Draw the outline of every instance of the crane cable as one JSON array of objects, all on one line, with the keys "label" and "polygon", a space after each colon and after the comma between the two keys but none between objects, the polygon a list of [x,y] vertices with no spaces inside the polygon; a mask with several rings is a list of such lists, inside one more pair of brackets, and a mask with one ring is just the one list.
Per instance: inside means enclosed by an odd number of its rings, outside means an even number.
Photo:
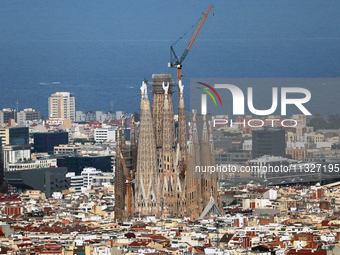
[{"label": "crane cable", "polygon": [[[183,40],[183,37],[185,37],[189,31],[196,27],[199,22],[200,22],[203,17],[204,16],[201,16],[186,32],[178,39],[170,46],[173,46],[178,43],[182,38]],[[214,17],[214,13],[213,11],[213,15]],[[214,8],[215,7],[211,8],[214,9]],[[204,13],[201,14],[204,15]]]},{"label": "crane cable", "polygon": [[199,23],[202,18],[203,17],[200,17],[185,33],[170,46],[173,46],[186,36],[189,31],[196,27],[198,23]]}]

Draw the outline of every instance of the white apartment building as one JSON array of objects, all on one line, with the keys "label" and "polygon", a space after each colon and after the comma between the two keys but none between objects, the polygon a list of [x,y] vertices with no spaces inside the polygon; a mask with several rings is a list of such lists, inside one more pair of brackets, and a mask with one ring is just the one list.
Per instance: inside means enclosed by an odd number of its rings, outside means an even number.
[{"label": "white apartment building", "polygon": [[70,178],[71,179],[70,184],[70,188],[74,188],[75,190],[75,192],[81,192],[84,187],[84,180],[83,176],[76,176],[74,172],[70,172],[66,174],[66,178]]},{"label": "white apartment building", "polygon": [[[103,178],[96,179],[96,185],[101,184],[105,182],[109,182],[111,183],[112,181],[108,175],[104,176],[103,175],[102,171],[98,170],[95,170],[97,169],[92,167],[88,167],[83,169],[80,176],[76,176],[74,172],[70,172],[66,174],[66,177],[71,179],[70,186],[70,187],[75,189],[76,192],[82,192],[82,190],[86,189],[91,188],[92,184],[92,180],[95,178],[101,177],[103,176]],[[113,178],[112,175],[111,178]]]},{"label": "white apartment building", "polygon": [[115,141],[115,137],[116,131],[114,128],[95,128],[94,131],[94,140],[97,142],[102,142],[109,141],[113,142]]},{"label": "white apartment building", "polygon": [[97,169],[92,167],[86,167],[88,168],[84,168],[81,174],[81,175],[83,178],[83,186],[86,188],[90,188],[92,184],[92,178],[96,176],[101,176],[102,174],[103,173],[99,170],[95,170]]},{"label": "white apartment building", "polygon": [[5,145],[7,146],[3,146],[4,166],[5,171],[8,171],[9,165],[10,164],[12,164],[24,162],[30,159],[31,157],[30,149],[30,145]]}]

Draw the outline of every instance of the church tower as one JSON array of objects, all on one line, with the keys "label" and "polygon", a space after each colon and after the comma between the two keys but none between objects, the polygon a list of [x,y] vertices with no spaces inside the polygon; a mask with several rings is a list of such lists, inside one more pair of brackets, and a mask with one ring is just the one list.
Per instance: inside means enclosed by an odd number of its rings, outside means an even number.
[{"label": "church tower", "polygon": [[201,145],[201,169],[203,170],[201,182],[202,184],[202,188],[203,206],[205,207],[208,203],[210,199],[211,193],[211,173],[209,170],[212,165],[211,158],[211,154],[209,141],[207,125],[206,119],[206,115],[203,115],[203,127]]},{"label": "church tower", "polygon": [[[169,108],[167,112],[170,114],[171,121],[174,123],[174,113],[172,95],[174,92],[172,89],[173,83],[171,74],[153,74],[152,79],[152,117],[154,129],[156,140],[156,144],[157,148],[161,148],[163,144],[163,129],[164,107],[165,93],[163,87],[163,82],[169,85],[167,93],[169,94],[167,96]],[[175,139],[174,134],[174,125],[171,125],[170,130],[170,136],[173,141]]]},{"label": "church tower", "polygon": [[[152,78],[152,109],[147,95],[147,85],[144,81],[141,88],[140,121],[138,127],[138,137],[136,143],[134,116],[132,120],[131,141],[129,147],[125,140],[124,117],[122,123],[122,137],[117,139],[118,147],[116,161],[116,202],[115,211],[117,220],[121,221],[134,214],[156,216],[157,218],[171,216],[180,217],[187,216],[193,220],[219,212],[216,208],[217,192],[216,176],[201,170],[215,164],[211,125],[208,127],[206,116],[203,116],[202,144],[199,143],[196,119],[196,111],[193,111],[193,115],[189,133],[189,142],[187,141],[186,126],[186,118],[183,93],[183,83],[179,81],[178,123],[177,136],[175,132],[174,107],[172,99],[173,85],[171,74],[154,74]],[[135,201],[132,206],[132,199]]]},{"label": "church tower", "polygon": [[136,181],[135,198],[135,212],[145,215],[159,215],[159,200],[158,202],[159,192],[155,184],[156,184],[158,178],[156,151],[156,144],[153,123],[151,115],[150,102],[147,93],[147,85],[144,81],[141,90],[140,120],[139,129],[137,156]]},{"label": "church tower", "polygon": [[117,130],[117,145],[116,156],[115,177],[115,219],[118,221],[124,221],[122,220],[126,218],[124,217],[125,205],[125,196],[126,194],[125,189],[125,185],[126,177],[125,173],[127,170],[123,163],[124,163],[124,159],[121,150],[120,138],[119,133],[119,127]]},{"label": "church tower", "polygon": [[[132,117],[132,125],[130,145],[127,144],[125,140],[125,116],[122,117],[121,127],[117,129],[117,146],[116,155],[115,178],[115,219],[119,221],[125,220],[134,213],[134,202],[133,204],[134,197],[133,193],[134,185],[132,181],[133,180],[136,167],[137,155],[137,149],[135,141],[135,126],[134,117]],[[121,137],[120,134],[120,129],[121,131]]]},{"label": "church tower", "polygon": [[[212,122],[210,122],[209,129],[209,138],[210,156],[210,162],[211,166],[216,166],[215,159],[214,145],[213,141],[212,124],[213,126]],[[214,201],[218,202],[217,183],[217,172],[211,174],[210,178],[212,195]]]},{"label": "church tower", "polygon": [[201,166],[201,160],[200,145],[198,135],[197,124],[196,117],[197,111],[193,110],[192,124],[193,128],[192,130],[193,142],[194,149],[195,165],[195,176],[197,180],[197,183],[196,190],[198,194],[197,201],[194,203],[197,203],[197,206],[199,213],[203,211],[203,206],[202,187],[202,180],[203,176],[201,172],[200,171],[196,171],[196,166]]},{"label": "church tower", "polygon": [[178,130],[177,139],[180,146],[180,149],[182,158],[181,162],[185,162],[186,158],[187,150],[187,136],[186,121],[186,117],[184,103],[184,85],[182,84],[182,80],[179,80],[179,85],[178,83],[180,93],[179,97],[178,108]]},{"label": "church tower", "polygon": [[169,96],[168,91],[170,85],[168,81],[166,85],[163,81],[162,86],[164,91],[163,108],[163,116],[162,120],[163,124],[162,133],[163,131],[162,147],[159,151],[160,154],[159,157],[162,161],[162,166],[160,178],[161,182],[162,190],[162,199],[164,199],[163,206],[163,212],[166,212],[167,214],[174,215],[175,212],[174,207],[174,202],[175,197],[174,188],[174,160],[174,142],[173,131],[174,127],[173,112],[171,112],[169,102]]}]

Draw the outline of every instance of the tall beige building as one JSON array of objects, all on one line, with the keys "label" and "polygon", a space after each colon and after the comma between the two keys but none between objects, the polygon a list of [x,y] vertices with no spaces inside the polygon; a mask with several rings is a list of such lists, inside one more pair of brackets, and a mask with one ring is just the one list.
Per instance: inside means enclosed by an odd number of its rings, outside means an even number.
[{"label": "tall beige building", "polygon": [[49,118],[56,118],[71,119],[73,122],[75,119],[75,98],[68,92],[55,92],[57,93],[51,95],[49,98]]}]

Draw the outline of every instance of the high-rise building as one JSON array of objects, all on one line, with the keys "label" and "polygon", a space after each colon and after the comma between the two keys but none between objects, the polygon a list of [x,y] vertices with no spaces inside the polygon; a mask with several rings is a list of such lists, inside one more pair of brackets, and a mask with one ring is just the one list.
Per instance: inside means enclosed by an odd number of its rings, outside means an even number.
[{"label": "high-rise building", "polygon": [[57,118],[70,119],[75,122],[75,98],[68,92],[55,92],[57,93],[51,95],[49,98],[49,118]]},{"label": "high-rise building", "polygon": [[285,156],[286,143],[285,142],[285,130],[283,129],[276,129],[274,128],[270,129],[252,130],[252,157],[253,159],[267,155],[270,156]]}]

